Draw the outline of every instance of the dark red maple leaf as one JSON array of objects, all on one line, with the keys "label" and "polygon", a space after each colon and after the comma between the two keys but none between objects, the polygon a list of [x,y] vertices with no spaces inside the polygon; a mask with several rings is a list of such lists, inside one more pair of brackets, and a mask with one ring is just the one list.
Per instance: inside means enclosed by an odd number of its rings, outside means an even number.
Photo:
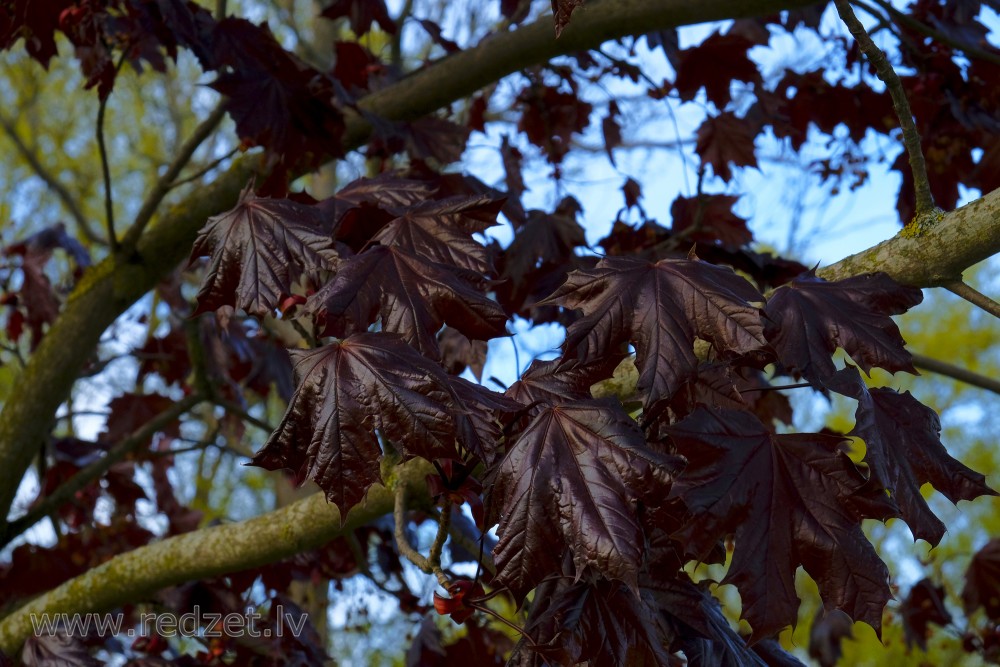
[{"label": "dark red maple leaf", "polygon": [[935,585],[930,579],[924,578],[913,586],[901,605],[900,612],[902,617],[904,634],[907,646],[911,647],[915,644],[923,651],[927,651],[927,640],[929,636],[931,623],[941,626],[946,626],[952,622],[952,617],[944,605],[945,593],[944,587]]},{"label": "dark red maple leaf", "polygon": [[908,392],[900,393],[888,388],[867,388],[856,368],[850,366],[836,374],[827,384],[829,388],[858,400],[855,428],[849,434],[862,438],[866,446],[865,460],[871,471],[871,478],[888,491],[915,538],[923,539],[936,546],[945,533],[945,526],[929,508],[921,492],[921,485],[929,483],[954,503],[996,493],[986,485],[984,475],[977,473],[950,456],[940,439],[941,423],[937,413],[917,400]]},{"label": "dark red maple leaf", "polygon": [[743,167],[757,167],[754,142],[757,131],[746,118],[741,118],[730,112],[724,112],[714,116],[709,116],[698,129],[697,134],[696,152],[700,155],[703,163],[711,165],[715,174],[728,182],[732,176],[730,166]]},{"label": "dark red maple leaf", "polygon": [[55,37],[63,11],[75,5],[75,0],[14,0],[0,16],[0,49],[9,49],[20,37],[25,37],[25,47],[29,55],[47,68],[50,60],[58,53]]},{"label": "dark red maple leaf", "polygon": [[507,317],[497,302],[491,300],[447,266],[430,261],[400,247],[378,245],[343,262],[334,278],[309,298],[305,308],[308,313],[315,314],[323,335],[345,336],[364,331],[381,315],[382,330],[400,334],[423,353],[435,359],[440,357],[436,334],[446,323],[470,339],[485,340],[505,334]]},{"label": "dark red maple leaf", "polygon": [[397,33],[397,25],[390,17],[384,0],[334,0],[328,7],[321,12],[320,16],[330,19],[347,18],[352,31],[358,36],[362,36],[370,31],[373,23],[378,23],[382,30],[393,35]]},{"label": "dark red maple leaf", "polygon": [[589,124],[592,105],[580,99],[575,93],[561,91],[557,88],[538,84],[528,85],[521,93],[517,100],[525,106],[517,128],[524,132],[530,142],[544,150],[549,161],[554,164],[560,163],[571,148],[572,134],[584,131]]},{"label": "dark red maple leaf", "polygon": [[809,656],[817,661],[821,667],[835,667],[839,662],[843,651],[842,644],[844,638],[853,638],[853,622],[848,615],[839,610],[826,611],[820,606],[812,623],[809,640]]},{"label": "dark red maple leaf", "polygon": [[966,615],[970,615],[980,607],[983,607],[988,618],[995,620],[1000,619],[1000,538],[993,538],[973,556],[965,575],[965,584],[961,594]]},{"label": "dark red maple leaf", "polygon": [[710,194],[689,198],[679,195],[671,205],[672,232],[692,241],[707,243],[720,242],[725,246],[736,248],[750,244],[753,240],[753,236],[747,225],[747,221],[733,213],[732,208],[740,198],[735,196],[716,194]]},{"label": "dark red maple leaf", "polygon": [[317,166],[325,157],[340,155],[343,129],[343,116],[334,103],[334,87],[330,78],[305,63],[280,45],[266,25],[258,26],[243,19],[229,17],[219,22],[213,33],[216,65],[220,73],[210,86],[225,96],[225,107],[236,124],[237,132],[244,143],[251,146],[263,145],[289,167],[304,162]]},{"label": "dark red maple leaf", "polygon": [[534,603],[526,631],[533,641],[513,657],[511,664],[518,667],[544,664],[573,665],[584,663],[592,667],[620,667],[664,665],[673,664],[665,648],[666,630],[655,604],[647,594],[637,595],[621,583],[602,579],[594,583],[564,581],[555,591]]},{"label": "dark red maple leaf", "polygon": [[20,249],[18,244],[6,250],[5,254],[22,254],[20,265],[22,280],[19,291],[6,293],[0,299],[0,304],[12,308],[6,327],[8,338],[17,341],[26,325],[30,331],[31,335],[30,347],[33,351],[40,343],[48,325],[55,321],[60,312],[61,302],[45,269],[52,251],[28,245]]},{"label": "dark red maple leaf", "polygon": [[477,379],[481,380],[489,345],[484,341],[471,341],[456,330],[446,326],[437,334],[438,344],[441,354],[441,364],[449,374],[460,375],[467,367]]},{"label": "dark red maple leaf", "polygon": [[666,635],[671,641],[669,648],[673,651],[682,650],[689,665],[721,667],[761,667],[774,664],[766,662],[754,652],[754,647],[748,647],[744,639],[732,629],[717,599],[708,591],[705,583],[698,585],[693,583],[686,574],[675,571],[660,572],[651,568],[650,575],[644,582],[643,590],[659,613],[664,615],[664,621],[668,631]]},{"label": "dark red maple leaf", "polygon": [[923,301],[920,289],[899,285],[884,273],[868,274],[831,282],[823,281],[811,271],[774,291],[765,308],[768,319],[764,334],[786,369],[797,372],[816,386],[837,372],[831,356],[838,347],[842,347],[867,374],[874,365],[892,372],[903,371],[917,373],[898,328],[889,316],[902,313]]},{"label": "dark red maple leaf", "polygon": [[695,336],[711,342],[720,355],[731,357],[761,350],[765,347],[761,310],[749,304],[764,299],[748,282],[731,271],[696,259],[667,259],[654,263],[631,257],[606,257],[592,270],[574,271],[554,294],[543,302],[582,310],[583,316],[568,327],[563,356],[567,361],[600,358],[619,350],[629,342],[636,347],[636,365],[640,373],[637,388],[645,398],[647,409],[659,400],[671,397],[686,379],[695,373],[698,361],[694,353]]},{"label": "dark red maple leaf", "polygon": [[407,207],[398,217],[384,227],[372,238],[373,242],[400,247],[435,262],[485,274],[492,272],[492,266],[488,260],[485,247],[473,238],[472,234],[481,232],[497,224],[496,219],[503,202],[487,196],[471,197],[460,196],[426,202]]},{"label": "dark red maple leaf", "polygon": [[587,246],[585,231],[576,218],[581,209],[579,204],[573,197],[566,197],[552,214],[536,210],[529,211],[524,222],[517,230],[513,240],[503,253],[501,277],[510,281],[515,289],[534,271],[544,264],[558,265],[565,263],[573,254],[575,248]]},{"label": "dark red maple leaf", "polygon": [[518,602],[549,573],[560,568],[563,553],[570,550],[578,575],[591,565],[607,577],[623,581],[635,590],[642,553],[642,533],[635,503],[639,501],[655,503],[665,499],[673,476],[683,462],[649,449],[635,422],[612,399],[581,401],[546,408],[540,411],[512,445],[492,476],[493,487],[491,493],[501,514],[498,532],[500,539],[494,551],[498,571],[495,580],[510,589]]},{"label": "dark red maple leaf", "polygon": [[622,139],[621,128],[618,121],[620,113],[617,103],[613,100],[608,105],[608,113],[602,121],[602,131],[605,143],[605,150],[611,164],[615,167],[615,162],[613,153],[613,149],[621,145]]},{"label": "dark red maple leaf", "polygon": [[381,451],[375,429],[400,446],[405,457],[461,458],[457,445],[465,446],[455,415],[471,410],[486,411],[482,406],[466,408],[443,371],[396,336],[384,333],[362,333],[311,351],[291,350],[298,385],[278,428],[252,460],[252,464],[271,470],[286,468],[296,472],[300,478],[314,480],[341,512],[342,519],[364,496],[370,486],[381,481],[379,466]]},{"label": "dark red maple leaf", "polygon": [[688,459],[688,466],[675,483],[672,494],[685,502],[691,514],[685,526],[675,536],[693,555],[706,554],[726,535],[735,534],[735,551],[724,582],[736,585],[743,600],[743,615],[753,628],[751,643],[765,638],[796,622],[799,601],[794,591],[795,569],[801,564],[817,583],[826,608],[843,610],[856,620],[862,620],[880,632],[883,607],[891,596],[888,584],[888,570],[862,532],[862,518],[886,519],[896,515],[895,507],[877,487],[871,484],[843,451],[843,438],[818,434],[774,435],[750,413],[701,408],[667,430],[679,453]]},{"label": "dark red maple leaf", "polygon": [[691,101],[699,89],[704,87],[709,100],[721,110],[731,101],[730,83],[734,80],[760,85],[761,79],[758,68],[747,56],[747,52],[755,43],[741,35],[729,33],[725,34],[714,33],[697,46],[680,51],[677,56],[678,62],[676,79],[674,84],[682,100]]},{"label": "dark red maple leaf", "polygon": [[334,269],[339,256],[332,234],[332,222],[320,208],[297,203],[287,199],[260,198],[248,187],[243,192],[237,205],[226,213],[209,218],[194,244],[191,257],[211,256],[209,267],[198,295],[197,314],[230,305],[257,316],[272,314],[284,297],[291,295],[292,284],[304,276],[316,279],[321,271]]},{"label": "dark red maple leaf", "polygon": [[594,383],[611,376],[625,354],[620,354],[569,364],[558,359],[546,361],[535,360],[513,385],[507,390],[506,395],[526,406],[535,404],[546,406],[592,398],[590,388]]}]

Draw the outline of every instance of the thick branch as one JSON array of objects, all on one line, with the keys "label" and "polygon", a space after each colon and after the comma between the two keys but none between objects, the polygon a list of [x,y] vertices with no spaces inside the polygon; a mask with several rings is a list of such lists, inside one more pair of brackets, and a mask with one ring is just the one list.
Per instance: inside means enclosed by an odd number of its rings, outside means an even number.
[{"label": "thick branch", "polygon": [[[167,586],[256,567],[283,559],[298,553],[320,547],[332,539],[393,511],[393,492],[380,485],[372,488],[362,503],[350,511],[343,525],[337,508],[325,500],[322,494],[316,494],[280,509],[247,521],[207,528],[167,539],[118,556],[38,597],[0,621],[0,651],[15,656],[32,632],[31,615],[109,611],[126,603],[144,599]],[[412,498],[425,487],[423,479],[434,470],[427,462],[416,460],[396,469],[398,480],[407,484]],[[417,496],[418,503],[426,504],[430,499]]]},{"label": "thick branch", "polygon": [[935,287],[959,280],[966,269],[1000,252],[1000,188],[952,212],[939,214],[902,230],[894,237],[875,246],[848,257],[818,271],[820,276],[828,280],[835,280],[870,272],[885,271],[898,282],[919,287]]},{"label": "thick branch", "polygon": [[[207,218],[232,207],[251,176],[259,170],[260,159],[254,156],[238,160],[211,185],[200,189],[165,213],[139,240],[136,256],[112,258],[91,269],[75,290],[64,310],[44,339],[22,375],[22,390],[13,395],[0,414],[0,522],[6,514],[20,480],[50,428],[55,411],[65,399],[104,330],[122,313],[186,256],[197,233]],[[533,24],[485,39],[479,46],[450,56],[360,101],[359,106],[368,113],[395,121],[421,117],[527,66],[543,63],[558,55],[593,48],[610,39],[693,23],[773,13],[778,10],[813,4],[802,0],[704,0],[694,3],[683,0],[606,0],[589,4],[574,14],[573,21],[558,40],[553,38],[550,16]],[[372,131],[369,122],[357,114],[348,120],[344,141],[345,151],[361,146]]]}]

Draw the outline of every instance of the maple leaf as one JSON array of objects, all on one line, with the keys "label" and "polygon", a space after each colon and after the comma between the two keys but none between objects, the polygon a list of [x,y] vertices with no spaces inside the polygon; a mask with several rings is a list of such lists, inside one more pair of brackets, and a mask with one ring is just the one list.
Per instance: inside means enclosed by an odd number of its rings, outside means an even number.
[{"label": "maple leaf", "polygon": [[984,607],[987,617],[993,620],[1000,619],[1000,538],[993,538],[973,556],[965,575],[966,580],[961,595],[965,612],[969,616],[980,607]]},{"label": "maple leaf", "polygon": [[442,370],[396,336],[384,333],[363,333],[309,351],[291,350],[298,385],[280,425],[250,463],[271,470],[286,468],[296,472],[300,478],[314,480],[339,509],[342,519],[364,496],[371,485],[381,481],[379,465],[382,453],[374,429],[401,447],[405,458],[461,458],[456,445],[465,445],[454,416],[474,409],[485,411],[484,407],[467,408]]},{"label": "maple leaf", "polygon": [[871,470],[871,479],[888,490],[900,513],[915,537],[937,546],[945,531],[945,526],[929,508],[920,490],[923,484],[929,483],[954,503],[996,493],[985,484],[985,477],[952,458],[940,440],[941,424],[938,415],[907,392],[901,394],[889,388],[867,388],[856,368],[848,366],[826,383],[829,388],[858,400],[855,428],[848,434],[862,438],[866,445],[865,461]]},{"label": "maple leaf", "polygon": [[525,106],[517,130],[523,131],[530,142],[543,149],[549,162],[553,164],[559,164],[571,148],[572,134],[584,131],[589,126],[592,105],[582,100],[574,93],[560,91],[557,87],[533,84],[526,87],[519,96],[518,101]]},{"label": "maple leaf", "polygon": [[817,388],[837,371],[830,355],[839,347],[843,348],[867,374],[874,365],[892,372],[905,371],[917,374],[898,328],[889,316],[902,313],[921,302],[923,293],[918,289],[899,285],[884,273],[868,274],[831,282],[823,280],[810,271],[774,291],[765,308],[768,319],[764,334],[774,348],[780,361],[786,368],[798,372]]},{"label": "maple leaf", "polygon": [[320,16],[330,19],[347,18],[351,29],[357,36],[361,36],[369,32],[373,23],[378,23],[382,30],[393,35],[397,33],[397,25],[390,17],[384,0],[334,0],[328,7],[321,12]]},{"label": "maple leaf", "polygon": [[503,202],[487,196],[469,197],[458,196],[410,206],[375,235],[371,241],[403,248],[432,261],[480,273],[491,273],[492,269],[484,246],[473,238],[472,234],[481,232],[497,224],[496,219]]},{"label": "maple leaf", "polygon": [[586,582],[564,583],[534,605],[526,632],[533,637],[533,643],[512,658],[517,666],[539,664],[532,658],[543,657],[546,664],[574,665],[586,662],[591,667],[622,667],[668,665],[671,661],[664,647],[665,628],[655,606],[647,595],[637,595],[620,583],[602,579],[594,583]]},{"label": "maple leaf", "polygon": [[691,198],[678,196],[671,205],[672,232],[694,241],[710,243],[718,241],[724,245],[736,248],[750,244],[754,238],[747,225],[747,221],[731,212],[739,197],[727,195],[702,195]]},{"label": "maple leaf", "polygon": [[740,118],[730,112],[724,112],[716,116],[710,116],[702,123],[697,132],[696,152],[701,156],[703,162],[712,166],[714,173],[725,181],[729,181],[732,176],[730,165],[738,167],[757,167],[754,142],[758,130],[745,118]]},{"label": "maple leaf", "polygon": [[236,206],[226,213],[211,217],[201,231],[192,249],[191,259],[210,255],[209,267],[199,292],[196,314],[230,305],[260,317],[272,314],[283,298],[291,293],[292,284],[305,275],[314,279],[320,271],[334,269],[339,254],[332,236],[332,224],[319,208],[301,204],[285,199],[260,198],[248,187],[242,193]]},{"label": "maple leaf", "polygon": [[567,361],[603,357],[630,343],[636,347],[636,365],[640,373],[637,388],[644,395],[647,409],[657,401],[672,396],[688,378],[695,374],[698,361],[694,353],[695,336],[712,343],[720,354],[731,357],[764,349],[761,311],[749,303],[764,299],[748,282],[730,270],[693,259],[664,259],[654,264],[641,259],[629,257],[606,257],[592,270],[574,271],[554,294],[543,302],[582,310],[583,316],[568,326],[563,356]]},{"label": "maple leaf", "polygon": [[736,585],[743,599],[743,615],[753,628],[751,644],[796,623],[798,603],[794,585],[795,569],[801,564],[817,583],[826,608],[842,609],[854,619],[868,622],[879,634],[883,609],[890,596],[887,570],[859,526],[863,518],[887,519],[896,513],[888,498],[867,480],[843,451],[843,438],[819,434],[775,435],[748,412],[701,408],[667,430],[679,453],[688,459],[688,466],[675,483],[672,494],[684,501],[692,515],[675,537],[696,555],[709,552],[725,535],[734,534],[736,547],[724,582]]},{"label": "maple leaf", "polygon": [[577,215],[581,209],[579,204],[573,197],[566,197],[552,214],[537,210],[530,211],[522,225],[517,230],[513,240],[503,253],[502,270],[501,277],[511,281],[515,285],[522,283],[531,273],[540,267],[547,264],[556,265],[564,264],[573,254],[575,248],[587,246],[585,231],[577,220]]},{"label": "maple leaf", "polygon": [[524,405],[540,404],[544,407],[591,397],[590,387],[595,383],[610,376],[626,354],[621,353],[616,355],[568,364],[559,359],[544,361],[535,359],[529,367],[507,391],[506,395]]},{"label": "maple leaf", "polygon": [[904,636],[908,649],[915,644],[923,651],[927,651],[927,642],[930,632],[929,624],[933,623],[943,627],[949,625],[953,620],[951,615],[944,606],[945,592],[944,587],[935,585],[930,579],[925,578],[914,585],[900,607],[900,613],[903,623]]},{"label": "maple leaf", "polygon": [[225,96],[224,106],[234,121],[241,140],[248,145],[262,145],[289,165],[296,165],[305,157],[312,164],[319,164],[325,156],[339,156],[344,125],[341,112],[334,106],[332,80],[283,48],[266,25],[258,26],[246,20],[230,17],[220,21],[213,32],[216,67],[221,73],[209,86]]},{"label": "maple leaf", "polygon": [[817,660],[821,667],[835,667],[839,662],[843,651],[842,644],[844,638],[853,638],[853,622],[848,615],[839,610],[826,611],[820,606],[812,623],[809,640],[809,656]]},{"label": "maple leaf", "polygon": [[701,665],[717,667],[763,667],[767,664],[731,627],[717,599],[703,587],[695,584],[685,574],[674,571],[661,574],[652,571],[643,586],[643,592],[649,596],[656,609],[665,616],[669,636],[673,638],[670,649],[683,651],[689,665]]},{"label": "maple leaf", "polygon": [[509,588],[518,602],[552,570],[559,569],[561,554],[570,549],[578,576],[590,565],[606,576],[625,582],[635,590],[642,553],[642,532],[636,513],[636,501],[656,503],[666,497],[673,474],[681,465],[678,459],[650,450],[636,424],[615,401],[610,399],[584,401],[544,408],[511,445],[492,477],[492,496],[502,505],[498,545],[493,549],[498,571],[495,581]]},{"label": "maple leaf", "polygon": [[730,33],[724,34],[714,33],[697,46],[680,51],[677,55],[678,63],[674,85],[683,101],[690,101],[701,87],[705,88],[707,97],[721,110],[731,101],[730,85],[733,80],[737,80],[760,85],[761,79],[758,68],[747,56],[747,51],[755,44],[744,36]]},{"label": "maple leaf", "polygon": [[379,245],[344,261],[334,278],[309,298],[304,309],[317,317],[322,334],[343,337],[366,330],[381,315],[382,330],[398,333],[425,354],[435,359],[440,357],[436,336],[442,325],[447,324],[470,339],[485,340],[505,334],[506,315],[498,304],[465,282],[458,273],[444,265],[429,261],[402,248]]}]

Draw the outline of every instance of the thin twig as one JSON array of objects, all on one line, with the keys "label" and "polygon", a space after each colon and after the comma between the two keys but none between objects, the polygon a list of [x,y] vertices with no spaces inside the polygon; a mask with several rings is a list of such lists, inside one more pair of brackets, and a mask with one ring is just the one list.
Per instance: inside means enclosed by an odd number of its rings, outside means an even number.
[{"label": "thin twig", "polygon": [[166,194],[175,186],[175,182],[183,168],[189,163],[195,151],[215,130],[225,115],[225,107],[220,103],[184,143],[171,163],[157,181],[147,196],[135,218],[134,223],[125,236],[123,243],[126,248],[134,248],[146,227],[149,223]]},{"label": "thin twig", "polygon": [[995,317],[1000,318],[1000,304],[959,279],[942,285],[946,289],[959,296],[967,301],[989,313]]},{"label": "thin twig", "polygon": [[234,402],[222,398],[214,395],[211,400],[213,404],[235,415],[244,421],[266,432],[271,433],[275,432],[275,427],[269,423],[254,416]]},{"label": "thin twig", "polygon": [[448,591],[451,582],[438,564],[436,565],[417,551],[409,542],[405,533],[406,520],[405,515],[407,507],[406,492],[406,485],[400,482],[395,489],[394,518],[395,528],[394,533],[397,546],[401,554],[423,572],[427,574],[434,574],[437,578],[439,584]]},{"label": "thin twig", "polygon": [[[104,187],[105,211],[108,242],[113,252],[117,252],[120,246],[116,235],[114,219],[112,186],[106,144],[104,134],[104,122],[107,105],[111,92],[100,99],[96,123],[96,138],[100,155]],[[127,49],[120,56],[115,71],[116,77],[125,61]]]},{"label": "thin twig", "polygon": [[76,493],[104,475],[111,467],[152,437],[158,432],[190,410],[203,400],[200,395],[192,394],[174,404],[148,421],[141,427],[112,447],[104,456],[82,469],[38,503],[25,515],[11,522],[0,539],[0,547],[4,546],[17,536],[73,498]]},{"label": "thin twig", "polygon": [[912,354],[913,364],[918,368],[949,377],[965,383],[1000,395],[1000,381],[971,371],[955,365],[919,354]]},{"label": "thin twig", "polygon": [[83,236],[93,243],[100,244],[107,243],[91,228],[90,223],[84,215],[78,203],[69,191],[42,163],[38,155],[28,147],[14,126],[6,116],[0,115],[0,126],[35,174],[39,178],[56,194],[76,224]]},{"label": "thin twig", "polygon": [[239,152],[239,148],[237,147],[198,170],[192,174],[181,179],[175,181],[168,186],[171,190],[199,179],[213,169],[217,167],[226,160],[232,157]]},{"label": "thin twig", "polygon": [[891,97],[902,131],[904,145],[907,151],[915,188],[917,217],[932,212],[935,208],[920,142],[920,138],[913,120],[913,116],[900,80],[885,55],[872,40],[854,13],[847,0],[834,0],[838,12],[862,51],[874,67],[879,78],[884,82]]}]

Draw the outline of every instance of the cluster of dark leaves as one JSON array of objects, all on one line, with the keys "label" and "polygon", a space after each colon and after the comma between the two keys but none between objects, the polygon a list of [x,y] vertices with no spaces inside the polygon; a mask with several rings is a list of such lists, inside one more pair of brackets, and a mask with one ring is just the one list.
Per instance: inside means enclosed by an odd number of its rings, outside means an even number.
[{"label": "cluster of dark leaves", "polygon": [[[514,664],[670,665],[681,652],[690,664],[795,664],[772,637],[797,619],[794,573],[800,565],[817,581],[825,608],[813,631],[816,657],[835,656],[852,619],[879,627],[890,592],[886,568],[861,531],[862,520],[902,518],[917,537],[936,545],[944,531],[919,491],[928,482],[953,502],[992,493],[982,477],[951,457],[941,442],[938,416],[907,393],[867,386],[855,366],[838,367],[832,356],[841,347],[861,370],[915,371],[892,317],[919,303],[921,293],[877,274],[828,283],[794,262],[755,252],[733,196],[700,192],[673,201],[670,228],[645,217],[638,182],[625,180],[623,211],[639,210],[638,227],[619,220],[600,242],[604,258],[588,253],[578,202],[568,196],[551,210],[524,210],[523,156],[511,138],[501,145],[507,196],[472,178],[436,171],[461,156],[471,131],[483,130],[488,95],[472,101],[465,127],[439,117],[394,124],[374,117],[369,156],[390,165],[398,152],[409,155],[409,171],[355,181],[321,202],[265,183],[270,198],[248,188],[232,210],[208,220],[192,256],[209,258],[194,314],[215,311],[219,317],[177,322],[137,350],[141,374],[185,391],[205,379],[232,402],[276,392],[289,403],[286,415],[252,463],[316,482],[345,516],[381,478],[379,465],[386,440],[404,457],[431,459],[440,472],[430,485],[443,505],[472,504],[479,531],[497,524],[496,577],[487,580],[527,606],[526,639],[514,648]],[[0,49],[24,37],[28,52],[45,65],[56,53],[56,31],[70,39],[89,84],[107,97],[121,61],[161,70],[180,47],[190,49],[211,73],[245,145],[264,145],[287,171],[306,169],[340,152],[344,109],[396,74],[358,43],[337,42],[333,69],[323,72],[282,48],[266,25],[215,16],[185,0],[16,0],[0,21]],[[665,51],[676,77],[649,95],[707,100],[710,114],[698,130],[695,150],[713,175],[730,182],[736,169],[756,166],[755,138],[768,131],[800,149],[813,127],[830,135],[841,125],[853,143],[894,125],[888,96],[811,71],[786,71],[766,82],[748,52],[768,43],[770,29],[818,28],[820,12],[814,9],[736,23],[683,51],[670,31],[646,37]],[[177,497],[168,475],[172,426],[56,510],[67,531],[53,547],[19,546],[0,576],[13,601],[33,596],[155,536],[139,521],[138,502],[152,502],[175,534],[196,528],[201,516]],[[980,60],[959,68],[953,44],[910,53],[924,38],[900,23],[907,88],[928,146],[932,186],[941,206],[955,204],[958,183],[996,187],[996,67]],[[242,612],[256,582],[269,591],[274,611],[296,582],[342,579],[360,572],[379,578],[408,614],[429,612],[406,585],[390,529],[377,523],[282,563],[164,591],[157,602],[178,613],[200,608]],[[579,54],[576,63],[531,73],[518,97],[518,132],[558,170],[577,135],[589,127],[594,108],[579,95],[580,69],[639,81],[640,69],[623,60]],[[22,278],[6,286],[9,338],[29,329],[35,343],[58,311],[58,297],[43,268],[54,248],[64,249],[82,269],[89,259],[58,227],[7,250]],[[568,327],[560,358],[534,362],[503,395],[458,377],[467,368],[481,372],[488,340],[503,336],[513,315]],[[95,443],[63,439],[51,442],[36,504],[168,405],[165,396],[144,393],[112,400],[107,432]],[[771,364],[777,376],[804,380],[819,392],[844,394],[857,402],[855,435],[867,444],[862,465],[848,457],[848,439],[827,433],[779,434],[776,422],[791,423],[791,407],[764,371]],[[439,607],[470,627],[460,642],[445,647],[432,621],[422,623],[407,660],[412,665],[496,664],[512,649],[503,636],[469,618],[478,589],[469,585]],[[325,655],[314,632],[252,647],[229,638],[204,642],[197,657],[179,657],[162,637],[149,637],[125,650],[139,664],[277,663],[284,655],[309,665]],[[916,19],[968,47],[993,52],[978,21],[978,3],[918,2],[908,10]],[[753,631],[748,640],[734,633],[708,590],[682,572],[686,562],[724,563]],[[948,623],[940,589],[922,581],[903,604],[908,638],[920,645],[932,625]],[[382,0],[334,0],[322,16],[346,21],[355,34],[398,31]],[[963,601],[996,619],[996,549],[993,542],[974,559]],[[632,349],[639,376],[634,403],[592,398],[590,386],[611,376]],[[60,646],[38,638],[25,647],[25,662],[88,657],[96,638]],[[285,356],[265,325],[272,318],[295,321],[315,347]],[[609,159],[623,138],[617,103],[601,122]],[[501,212],[515,231],[507,248],[481,240]],[[581,0],[553,0],[557,34],[569,24]],[[503,0],[500,10],[514,24],[525,18],[530,3]],[[160,288],[179,315],[191,315],[176,284]],[[435,24],[422,27],[446,52],[457,49]],[[102,497],[117,508],[109,524],[95,521]],[[134,482],[138,466],[152,476],[152,493]],[[907,220],[908,169],[899,210]],[[357,563],[357,553],[376,554],[375,563]]]},{"label": "cluster of dark leaves", "polygon": [[74,238],[68,234],[63,223],[57,223],[3,249],[3,257],[10,263],[0,271],[3,294],[0,298],[0,306],[4,306],[7,312],[5,332],[8,341],[16,344],[26,331],[29,335],[29,346],[32,351],[40,342],[49,324],[53,322],[58,314],[66,287],[54,283],[50,276],[54,269],[53,254],[58,249],[68,258],[71,270],[67,271],[67,282],[72,284],[92,262],[88,251]]},{"label": "cluster of dark leaves", "polygon": [[[490,253],[472,236],[492,225],[501,205],[488,197],[444,193],[423,181],[387,176],[352,183],[330,200],[308,204],[260,198],[248,191],[234,210],[208,221],[194,253],[211,255],[198,310],[237,307],[260,316],[274,316],[290,297],[298,305],[282,313],[312,327],[321,345],[292,353],[297,386],[283,420],[253,463],[315,481],[344,514],[380,481],[381,438],[393,442],[404,458],[421,457],[445,466],[481,467],[487,526],[498,524],[494,586],[503,586],[519,605],[535,590],[521,663],[666,664],[666,649],[714,654],[749,651],[680,571],[686,561],[722,562],[727,538],[736,543],[726,580],[740,590],[754,653],[777,650],[768,639],[796,620],[795,570],[801,565],[817,581],[825,606],[878,628],[890,594],[887,569],[861,531],[862,520],[901,517],[918,536],[936,545],[944,530],[918,491],[928,481],[953,501],[992,493],[981,476],[952,459],[940,442],[938,417],[908,394],[866,387],[854,365],[837,370],[832,354],[842,347],[862,370],[915,371],[891,317],[921,302],[921,293],[876,274],[831,283],[782,263],[740,277],[730,266],[749,261],[742,221],[731,215],[731,198],[677,202],[673,228],[611,233],[606,258],[574,265],[572,249],[582,244],[574,203],[566,200],[553,215],[528,213],[511,246]],[[566,278],[534,307],[557,313],[569,325],[561,358],[532,365],[503,397],[448,374],[440,364],[439,331],[479,341],[503,335],[511,289],[547,265]],[[771,387],[761,370],[769,364],[820,389],[858,400],[855,435],[867,442],[863,467],[852,461],[843,435],[776,433],[774,419],[791,419],[787,403],[760,399]],[[591,399],[589,388],[610,375],[632,346],[635,352],[639,422],[615,399]],[[670,242],[677,236],[697,244],[684,254]],[[768,298],[759,290],[769,280],[783,283]],[[714,264],[696,255],[700,248],[716,252]],[[459,504],[469,495],[458,491],[444,496]]]}]

